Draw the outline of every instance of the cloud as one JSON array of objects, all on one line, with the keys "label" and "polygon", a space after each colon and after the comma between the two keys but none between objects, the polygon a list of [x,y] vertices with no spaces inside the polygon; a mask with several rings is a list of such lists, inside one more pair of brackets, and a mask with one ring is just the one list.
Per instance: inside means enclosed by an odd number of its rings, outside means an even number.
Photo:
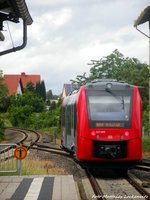
[{"label": "cloud", "polygon": [[[131,57],[135,57],[144,62],[148,62],[148,42],[146,38],[138,33],[133,26],[134,21],[145,7],[149,5],[149,0],[128,0],[124,1],[116,0],[68,0],[42,0],[34,1],[26,0],[30,12],[33,19],[33,24],[28,27],[28,40],[27,47],[21,51],[1,57],[0,63],[0,67],[4,72],[4,74],[17,73],[19,74],[24,71],[28,74],[40,74],[46,85],[47,90],[52,89],[54,94],[58,94],[62,92],[63,83],[67,82],[71,79],[75,79],[76,76],[85,72],[88,74],[90,67],[88,64],[91,59],[99,59],[110,54],[115,49],[117,49],[126,56]],[[13,37],[19,42],[21,33],[19,28],[12,28]],[[148,29],[147,25],[141,26],[142,30],[147,31]]]}]

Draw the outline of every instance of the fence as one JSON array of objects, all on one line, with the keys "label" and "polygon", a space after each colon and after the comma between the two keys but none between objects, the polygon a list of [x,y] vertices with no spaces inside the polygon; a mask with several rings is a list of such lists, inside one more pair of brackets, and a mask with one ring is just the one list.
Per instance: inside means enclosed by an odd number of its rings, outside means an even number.
[{"label": "fence", "polygon": [[[17,172],[20,168],[21,170],[20,165],[18,159],[17,160],[14,156],[14,150],[17,146],[17,144],[0,144],[0,173],[9,173],[7,172],[13,173]],[[21,175],[21,172],[20,173]]]}]

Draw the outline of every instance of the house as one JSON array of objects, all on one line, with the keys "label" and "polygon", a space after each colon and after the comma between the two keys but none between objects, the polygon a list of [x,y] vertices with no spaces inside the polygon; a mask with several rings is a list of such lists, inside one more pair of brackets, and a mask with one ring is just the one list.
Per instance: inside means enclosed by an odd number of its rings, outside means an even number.
[{"label": "house", "polygon": [[67,96],[73,92],[73,91],[78,89],[78,88],[77,84],[65,84],[63,85],[62,98],[63,98]]},{"label": "house", "polygon": [[35,87],[36,85],[36,83],[41,82],[41,78],[40,75],[28,75],[24,72],[22,72],[21,75],[4,75],[4,84],[8,89],[9,93],[7,94],[10,96],[14,94],[22,94],[23,91],[26,87],[29,82],[32,82]]}]

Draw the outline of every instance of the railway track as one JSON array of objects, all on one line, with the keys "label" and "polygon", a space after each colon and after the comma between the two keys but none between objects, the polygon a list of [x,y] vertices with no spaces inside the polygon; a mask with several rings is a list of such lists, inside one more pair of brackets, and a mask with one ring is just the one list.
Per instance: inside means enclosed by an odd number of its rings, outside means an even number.
[{"label": "railway track", "polygon": [[102,200],[113,199],[113,200],[120,199],[134,199],[138,200],[139,199],[143,199],[150,200],[150,188],[148,189],[143,188],[141,183],[139,183],[139,179],[137,182],[136,177],[129,173],[128,172],[127,177],[113,177],[113,178],[106,176],[108,177],[94,177],[87,169],[86,171],[87,175],[93,189],[94,193],[94,195],[92,195],[92,199],[98,199]]},{"label": "railway track", "polygon": [[14,150],[12,149],[16,148],[16,145],[21,146],[23,146],[27,148],[28,151],[34,144],[40,140],[41,135],[37,132],[32,130],[16,128],[11,128],[8,130],[13,131],[14,131],[18,133],[18,134],[22,134],[22,135],[21,139],[17,140],[17,142],[16,142],[12,145],[10,144],[2,145],[0,151],[0,162],[2,162],[14,157],[14,152],[13,154]]},{"label": "railway track", "polygon": [[[91,184],[94,191],[94,195],[93,193],[91,197],[93,199],[100,199],[104,200],[111,199],[138,199],[144,199],[150,200],[150,195],[149,188],[147,189],[143,188],[139,182],[135,180],[135,178],[130,174],[128,174],[128,177],[124,178],[112,178],[114,179],[108,178],[96,178],[89,172],[87,172],[89,180]],[[64,151],[59,148],[56,148],[49,145],[44,145],[41,141],[40,143],[41,137],[41,135],[36,132],[31,130],[21,129],[11,129],[13,130],[21,132],[23,134],[23,138],[18,142],[16,143],[20,144],[20,143],[28,149],[33,149],[39,151],[52,152],[50,153],[62,155],[69,157],[71,157],[72,156],[68,153]],[[148,166],[150,165],[150,161],[146,160],[144,160],[140,163],[143,165],[147,165]],[[1,154],[5,152],[7,150],[5,148],[5,151],[1,151]]]},{"label": "railway track", "polygon": [[[20,134],[21,133],[23,135],[21,139],[15,143],[18,145],[19,145],[23,146],[27,148],[27,150],[32,149],[39,151],[51,152],[52,153],[62,155],[69,157],[73,157],[70,154],[64,151],[60,148],[52,147],[47,145],[43,145],[42,141],[41,143],[42,138],[41,134],[40,134],[36,131],[28,129],[14,128],[12,128],[8,129],[12,131],[16,131]],[[0,153],[1,157],[5,154],[10,150],[12,150],[12,148],[11,146],[3,149],[1,149]],[[9,156],[5,156],[5,160],[6,160],[14,156],[14,155],[8,153]],[[2,158],[1,161],[3,160]],[[14,146],[13,148],[15,148]]]},{"label": "railway track", "polygon": [[146,159],[143,159],[139,164],[134,167],[137,169],[146,171],[150,171],[150,160]]},{"label": "railway track", "polygon": [[19,141],[15,142],[17,145],[21,145],[26,147],[29,148],[31,147],[29,146],[32,146],[37,142],[40,140],[41,136],[38,132],[35,131],[30,129],[14,128],[9,128],[9,130],[18,132],[19,135],[21,133],[23,136]]},{"label": "railway track", "polygon": [[60,149],[52,147],[49,147],[42,145],[39,146],[35,144],[35,145],[30,147],[30,149],[33,149],[38,151],[42,151],[49,152],[55,154],[57,154],[69,157],[71,158],[73,156],[68,153]]},{"label": "railway track", "polygon": [[150,187],[149,189],[145,189],[143,186],[141,181],[139,180],[134,176],[130,173],[128,173],[128,175],[127,179],[130,184],[135,188],[136,188],[137,191],[144,197],[146,198],[144,199],[150,200]]}]

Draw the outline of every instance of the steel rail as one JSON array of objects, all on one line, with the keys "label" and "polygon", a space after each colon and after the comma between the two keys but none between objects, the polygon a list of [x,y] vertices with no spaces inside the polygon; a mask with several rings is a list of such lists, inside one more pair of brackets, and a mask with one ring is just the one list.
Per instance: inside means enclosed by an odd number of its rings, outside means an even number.
[{"label": "steel rail", "polygon": [[53,147],[41,144],[36,143],[35,145],[38,147],[40,147],[50,149],[56,150],[63,151],[61,148]]},{"label": "steel rail", "polygon": [[[36,144],[39,140],[41,136],[38,132],[30,129],[20,128],[16,127],[18,128],[9,128],[12,130],[18,130],[26,135],[25,136],[25,137],[18,142],[17,144],[22,144],[22,145],[27,147],[28,149],[32,146]],[[25,145],[23,145],[23,141],[24,143],[25,141],[28,137],[28,135],[27,131],[30,132],[34,133],[37,137],[36,138],[29,146]]]},{"label": "steel rail", "polygon": [[30,149],[38,150],[41,151],[50,152],[56,154],[62,155],[72,158],[72,155],[64,151],[60,150],[60,151],[52,149],[42,148],[37,147],[33,146],[31,146]]},{"label": "steel rail", "polygon": [[148,159],[142,159],[141,164],[143,164],[145,166],[150,166],[150,160]]},{"label": "steel rail", "polygon": [[128,173],[128,177],[126,178],[129,183],[142,195],[143,195],[143,198],[144,196],[146,200],[150,200],[150,193],[146,190],[137,182],[133,176],[134,175],[132,175]]},{"label": "steel rail", "polygon": [[136,169],[147,171],[150,171],[150,160],[148,159],[142,159],[141,163],[140,161],[139,164],[136,165],[135,168]]},{"label": "steel rail", "polygon": [[[28,136],[25,131],[17,129],[11,128],[8,129],[11,130],[17,131],[20,130],[18,131],[24,134],[24,136],[20,141],[15,144],[19,145],[20,144],[27,139]],[[11,146],[9,147],[8,147],[0,151],[1,154],[4,153],[12,148]]]},{"label": "steel rail", "polygon": [[136,164],[135,169],[147,171],[150,171],[150,166],[138,165],[137,166]]},{"label": "steel rail", "polygon": [[[31,147],[32,146],[37,143],[40,138],[40,134],[37,132],[30,129],[26,129],[16,128],[9,128],[9,130],[17,131],[23,133],[24,135],[24,137],[20,140],[18,140],[20,141],[15,144],[20,145],[21,145],[27,148],[28,151]],[[23,141],[24,143],[25,141],[28,137],[27,131],[34,132],[37,136],[36,140],[33,142],[28,146],[27,145],[23,145]],[[11,145],[10,147],[7,147],[1,150],[0,152],[1,156],[4,152],[5,153],[11,149],[12,149]],[[6,158],[4,159],[8,159],[13,157],[15,157],[11,155],[11,156]],[[12,147],[14,148],[16,147]]]},{"label": "steel rail", "polygon": [[97,182],[95,177],[90,173],[88,169],[86,169],[86,173],[89,180],[94,191],[96,199],[101,200],[106,200],[106,198],[105,198],[103,193],[98,183]]}]

